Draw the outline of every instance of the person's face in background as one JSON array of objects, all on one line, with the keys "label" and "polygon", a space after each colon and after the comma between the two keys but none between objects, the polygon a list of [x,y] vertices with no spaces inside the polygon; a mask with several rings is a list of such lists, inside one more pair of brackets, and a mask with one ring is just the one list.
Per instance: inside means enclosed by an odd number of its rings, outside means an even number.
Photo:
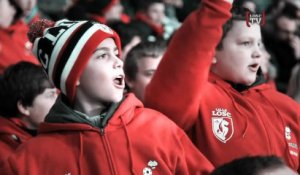
[{"label": "person's face in background", "polygon": [[123,92],[125,87],[123,67],[123,61],[119,58],[119,54],[117,46],[112,38],[107,38],[100,43],[94,52],[89,61],[79,80],[76,93],[76,100],[81,103],[85,103],[90,106],[94,106],[104,104],[102,103],[119,102],[123,97]]},{"label": "person's face in background", "polygon": [[121,1],[116,1],[115,5],[114,3],[113,5],[104,15],[105,19],[108,21],[119,21],[121,18],[121,16],[123,12],[123,7],[120,2]]},{"label": "person's face in background", "polygon": [[216,62],[212,66],[212,71],[223,79],[234,83],[239,84],[250,85],[255,82],[258,70],[261,63],[261,58],[262,54],[261,49],[262,46],[260,26],[256,24],[248,28],[245,21],[233,21],[233,25],[222,42],[223,47],[221,49],[217,49],[215,57]]},{"label": "person's face in background", "polygon": [[152,78],[161,60],[163,55],[161,55],[159,56],[154,58],[152,57],[144,57],[137,60],[137,69],[138,69],[134,80],[125,79],[127,80],[127,84],[132,92],[134,93],[136,97],[143,101],[144,97],[144,94],[146,86],[148,85]]},{"label": "person's face in background", "polygon": [[31,12],[34,7],[36,6],[37,0],[16,0],[16,1],[20,7],[24,12],[24,16],[30,15]]},{"label": "person's face in background", "polygon": [[27,107],[25,107],[28,112],[26,116],[27,119],[26,119],[28,126],[26,126],[30,129],[37,129],[38,125],[42,122],[43,122],[46,116],[49,112],[51,108],[55,102],[58,94],[56,88],[46,88],[43,93],[40,94],[35,97],[31,106]]},{"label": "person's face in background", "polygon": [[277,28],[277,35],[280,40],[289,42],[293,40],[296,35],[297,28],[297,24],[296,20],[288,18],[289,17],[282,16],[278,18],[276,22]]},{"label": "person's face in background", "polygon": [[158,25],[162,25],[163,21],[165,17],[165,7],[164,3],[160,3],[156,2],[157,3],[152,3],[148,8],[147,12],[147,16],[151,19],[152,22]]},{"label": "person's face in background", "polygon": [[12,23],[14,19],[15,13],[16,15],[16,10],[12,4],[10,4],[9,0],[0,0],[0,28],[5,28],[9,27]]}]

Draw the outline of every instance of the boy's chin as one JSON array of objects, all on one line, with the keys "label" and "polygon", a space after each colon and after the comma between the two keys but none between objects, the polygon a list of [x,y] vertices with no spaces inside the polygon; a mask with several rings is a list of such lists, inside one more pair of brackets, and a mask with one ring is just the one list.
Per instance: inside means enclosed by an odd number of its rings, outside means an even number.
[{"label": "boy's chin", "polygon": [[250,86],[255,82],[256,78],[256,77],[252,79],[250,79],[248,80],[243,83],[244,85],[249,86]]},{"label": "boy's chin", "polygon": [[117,103],[121,101],[123,99],[123,95],[116,95],[112,100],[113,103]]}]

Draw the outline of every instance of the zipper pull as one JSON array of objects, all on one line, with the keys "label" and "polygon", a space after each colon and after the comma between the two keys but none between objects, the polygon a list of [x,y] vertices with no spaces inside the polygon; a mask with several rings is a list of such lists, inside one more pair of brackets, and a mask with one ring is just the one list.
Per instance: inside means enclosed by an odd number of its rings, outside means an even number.
[{"label": "zipper pull", "polygon": [[104,136],[105,134],[105,129],[104,128],[100,128],[100,132],[101,136]]}]

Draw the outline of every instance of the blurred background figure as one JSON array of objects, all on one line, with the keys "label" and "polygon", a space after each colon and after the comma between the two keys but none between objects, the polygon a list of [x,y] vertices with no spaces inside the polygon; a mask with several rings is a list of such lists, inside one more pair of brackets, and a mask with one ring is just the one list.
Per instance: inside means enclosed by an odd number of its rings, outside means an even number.
[{"label": "blurred background figure", "polygon": [[148,41],[155,41],[161,39],[168,40],[176,30],[180,27],[180,23],[178,21],[174,16],[174,14],[172,18],[167,17],[165,12],[166,10],[166,5],[163,0],[151,0],[147,1],[139,1],[139,3],[137,3],[137,11],[134,19],[131,24],[132,25],[137,29],[142,32],[146,34],[147,38],[145,39]]},{"label": "blurred background figure", "polygon": [[38,0],[37,4],[39,9],[42,14],[41,13],[42,18],[46,18],[51,19],[55,21],[65,18],[65,14],[74,3],[78,1],[79,0]]},{"label": "blurred background figure", "polygon": [[260,66],[265,79],[267,83],[271,85],[275,88],[276,88],[275,80],[277,76],[277,69],[271,62],[271,56],[267,50],[266,49],[264,45],[262,47],[262,53],[261,57],[262,57]]},{"label": "blurred background figure", "polygon": [[148,41],[154,41],[158,39],[162,39],[164,34],[163,19],[164,21],[165,15],[165,5],[162,0],[150,0],[148,1],[139,1],[138,6],[138,11],[136,12],[135,19],[131,24],[132,25],[137,29],[141,31],[144,31],[148,37],[147,38]]},{"label": "blurred background figure", "polygon": [[275,156],[256,156],[252,157],[247,157],[234,160],[221,166],[216,168],[211,174],[212,175],[297,175],[297,173],[290,168],[279,158]]},{"label": "blurred background figure", "polygon": [[298,102],[300,103],[300,60],[296,60],[298,61],[297,63],[292,70],[291,75],[289,82],[287,94]]},{"label": "blurred background figure", "polygon": [[27,24],[24,23],[23,18],[24,12],[17,2],[14,0],[1,0],[0,3],[0,74],[2,74],[5,68],[20,61],[28,61],[37,64],[39,64],[37,60],[31,52],[32,43],[30,43],[27,37],[28,28]]},{"label": "blurred background figure", "polygon": [[76,0],[78,1],[74,2],[72,6],[67,10],[66,15],[67,18],[73,20],[77,20],[88,19],[96,21],[104,24],[108,24],[112,22],[120,21],[124,23],[128,23],[131,21],[130,20],[129,16],[123,13],[123,7],[120,1],[118,0]]},{"label": "blurred background figure", "polygon": [[162,41],[157,41],[155,42],[143,42],[134,47],[128,54],[125,59],[124,66],[125,75],[126,79],[126,83],[129,88],[129,91],[133,92],[137,98],[139,98],[143,103],[144,97],[144,92],[146,87],[151,80],[161,60],[166,49],[166,44]]},{"label": "blurred background figure", "polygon": [[53,85],[52,85],[41,67],[28,62],[19,62],[18,64],[12,65],[6,69],[0,80],[0,136],[0,162],[4,160],[22,143],[26,141],[33,136],[35,136],[38,125],[43,122],[50,109],[54,103],[57,97],[57,92]]},{"label": "blurred background figure", "polygon": [[115,22],[110,24],[110,27],[116,31],[118,33],[121,40],[122,48],[122,58],[124,61],[128,53],[132,48],[138,44],[143,40],[146,40],[148,34],[135,28],[133,25],[127,24],[120,22]]},{"label": "blurred background figure", "polygon": [[40,19],[39,10],[37,4],[37,0],[16,0],[17,4],[19,5],[23,12],[23,19],[25,23],[30,25],[31,24],[36,21]]},{"label": "blurred background figure", "polygon": [[297,21],[298,19],[296,13],[297,7],[290,3],[284,3],[282,8],[280,12],[276,12],[277,14],[268,20],[267,25],[263,29],[263,35],[266,48],[272,56],[272,62],[277,66],[278,72],[278,76],[276,80],[276,84],[279,91],[286,93],[287,89],[288,82],[290,78],[292,69],[295,65],[297,61],[300,57],[300,46],[299,29],[299,25]]}]

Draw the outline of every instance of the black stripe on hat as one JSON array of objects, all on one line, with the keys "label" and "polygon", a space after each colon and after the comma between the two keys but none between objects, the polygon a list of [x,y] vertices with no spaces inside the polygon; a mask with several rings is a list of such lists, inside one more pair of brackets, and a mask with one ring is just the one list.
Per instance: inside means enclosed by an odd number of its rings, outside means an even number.
[{"label": "black stripe on hat", "polygon": [[54,83],[59,89],[61,88],[60,83],[60,79],[64,68],[72,52],[73,52],[76,45],[87,30],[93,26],[93,23],[89,22],[87,22],[85,23],[78,28],[80,29],[75,30],[71,36],[70,40],[67,45],[62,54],[60,60],[58,57],[59,62],[55,64],[57,65],[54,69]]}]

